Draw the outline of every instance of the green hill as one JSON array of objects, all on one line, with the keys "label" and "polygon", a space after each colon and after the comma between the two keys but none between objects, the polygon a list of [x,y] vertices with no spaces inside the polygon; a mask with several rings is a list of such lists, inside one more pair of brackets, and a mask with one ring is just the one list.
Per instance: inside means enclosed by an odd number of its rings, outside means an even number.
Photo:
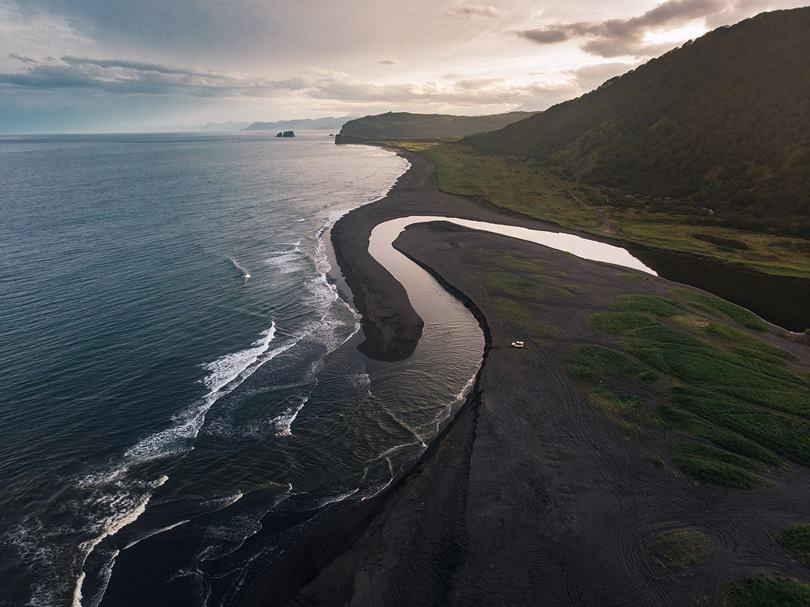
[{"label": "green hill", "polygon": [[731,27],[721,28],[607,82],[588,94],[491,133],[468,137],[460,143],[485,153],[522,157],[545,165],[567,178],[609,188],[636,195],[632,203],[624,196],[610,197],[660,211],[685,213],[703,222],[810,237],[810,7],[761,14]]},{"label": "green hill", "polygon": [[384,114],[363,117],[346,122],[341,129],[338,142],[424,139],[425,140],[456,139],[474,134],[498,129],[531,116],[532,112],[514,112],[503,114],[479,116],[460,116],[436,114],[416,114],[404,112],[389,112]]}]

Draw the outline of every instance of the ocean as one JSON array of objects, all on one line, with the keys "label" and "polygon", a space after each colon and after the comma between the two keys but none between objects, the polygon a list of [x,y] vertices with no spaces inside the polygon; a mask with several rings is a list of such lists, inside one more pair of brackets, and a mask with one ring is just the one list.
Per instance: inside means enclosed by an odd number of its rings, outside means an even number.
[{"label": "ocean", "polygon": [[[362,146],[336,146],[326,133],[313,131],[288,140],[260,133],[0,137],[0,589],[0,606],[225,605],[239,602],[240,593],[315,512],[342,500],[362,500],[384,489],[401,469],[420,455],[452,405],[459,403],[480,359],[481,332],[467,321],[424,343],[409,360],[391,364],[368,361],[355,348],[361,336],[358,314],[332,281],[339,273],[330,255],[328,228],[347,210],[382,197],[407,167],[407,161],[386,150]],[[458,361],[446,353],[453,340],[464,340]],[[263,541],[249,541],[264,527]]]}]

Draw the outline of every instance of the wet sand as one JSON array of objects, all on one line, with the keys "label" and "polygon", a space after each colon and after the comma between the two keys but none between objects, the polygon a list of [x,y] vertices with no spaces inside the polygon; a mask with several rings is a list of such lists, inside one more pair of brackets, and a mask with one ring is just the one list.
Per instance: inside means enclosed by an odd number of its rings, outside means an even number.
[{"label": "wet sand", "polygon": [[[412,471],[375,500],[325,513],[293,550],[271,566],[248,603],[258,605],[633,605],[672,605],[711,604],[726,580],[773,570],[807,581],[810,573],[772,542],[772,532],[809,515],[810,491],[807,470],[791,465],[771,473],[771,487],[745,492],[697,484],[670,467],[652,463],[669,458],[654,437],[629,440],[606,416],[579,396],[565,372],[566,357],[573,344],[598,341],[586,318],[624,292],[662,294],[673,285],[662,279],[635,280],[633,271],[584,260],[540,246],[440,223],[409,227],[395,246],[434,275],[474,311],[487,337],[487,354],[473,395]],[[364,318],[365,352],[377,358],[394,359],[410,353],[422,328],[399,287],[367,253],[367,237],[374,225],[397,216],[432,213],[541,228],[550,226],[502,213],[479,202],[440,193],[432,186],[430,168],[416,156],[411,169],[387,199],[352,212],[339,222],[332,236],[341,266]],[[542,320],[560,329],[556,337],[516,351],[507,345],[521,336],[482,286],[488,258],[514,250],[540,261],[551,271],[575,278],[580,288],[575,301],[549,293]],[[709,561],[686,572],[667,569],[649,555],[655,533],[679,527],[697,527],[713,538],[716,548]]]}]

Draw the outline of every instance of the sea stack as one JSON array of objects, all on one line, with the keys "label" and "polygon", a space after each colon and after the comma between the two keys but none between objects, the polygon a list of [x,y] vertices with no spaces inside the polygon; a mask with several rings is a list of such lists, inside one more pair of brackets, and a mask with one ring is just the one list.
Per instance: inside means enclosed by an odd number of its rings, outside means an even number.
[{"label": "sea stack", "polygon": [[278,132],[276,136],[276,137],[280,137],[289,138],[295,137],[294,131],[290,130],[287,131],[279,132]]}]

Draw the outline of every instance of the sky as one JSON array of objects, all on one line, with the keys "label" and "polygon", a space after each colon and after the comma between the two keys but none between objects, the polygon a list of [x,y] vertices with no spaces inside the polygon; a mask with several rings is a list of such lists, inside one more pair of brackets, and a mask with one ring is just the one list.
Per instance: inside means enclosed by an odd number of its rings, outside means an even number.
[{"label": "sky", "polygon": [[190,129],[211,122],[270,120],[370,114],[393,111],[487,114],[516,110],[540,110],[584,93],[607,80],[716,27],[731,24],[763,11],[801,6],[809,0],[491,0],[172,0],[0,0],[0,132],[112,132]]}]

